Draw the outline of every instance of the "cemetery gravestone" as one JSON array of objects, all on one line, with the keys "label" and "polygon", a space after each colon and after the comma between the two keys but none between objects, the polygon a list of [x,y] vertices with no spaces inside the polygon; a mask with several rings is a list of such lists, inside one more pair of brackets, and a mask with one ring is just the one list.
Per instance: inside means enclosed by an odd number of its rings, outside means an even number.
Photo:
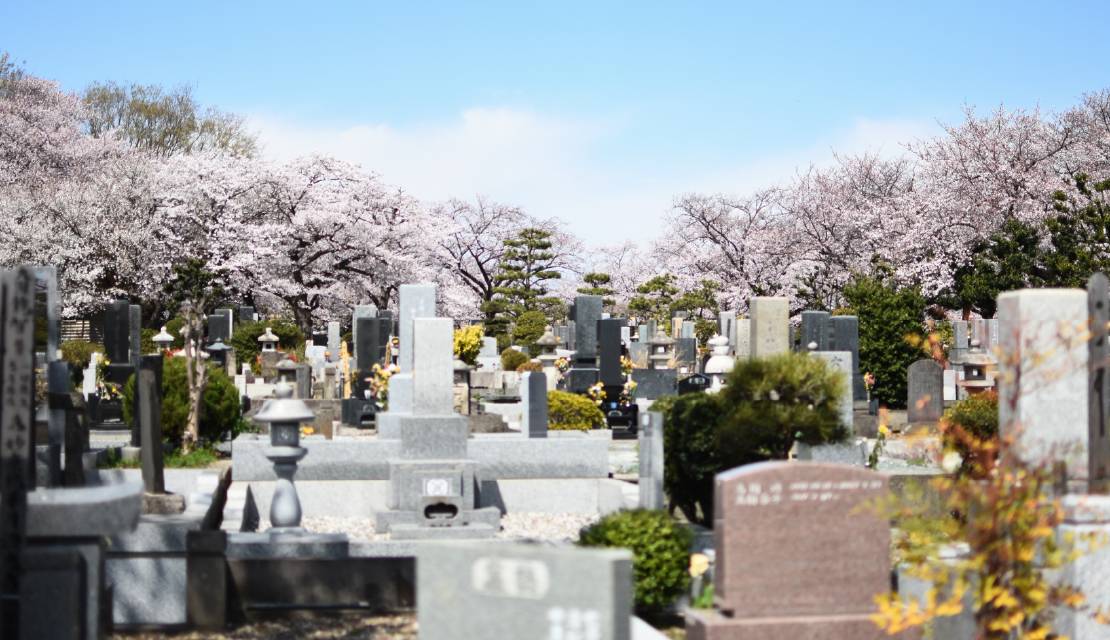
[{"label": "cemetery gravestone", "polygon": [[1110,418],[1110,351],[1108,336],[1110,328],[1110,281],[1103,273],[1096,273],[1088,280],[1087,289],[1091,336],[1088,342],[1088,392],[1089,408],[1088,412],[1089,484],[1092,493],[1104,493],[1109,489],[1110,477],[1110,436],[1107,432],[1107,422]]},{"label": "cemetery gravestone", "polygon": [[823,311],[803,311],[801,315],[800,338],[797,350],[804,352],[810,350],[809,345],[816,344],[816,351],[829,351],[829,325],[830,313]]},{"label": "cemetery gravestone", "polygon": [[852,387],[854,400],[866,400],[867,393],[860,367],[859,352],[859,325],[857,316],[833,316],[829,318],[831,338],[828,349],[835,351],[847,351],[852,353],[853,364]]},{"label": "cemetery gravestone", "polygon": [[373,305],[356,305],[352,315],[352,338],[354,353],[354,361],[351,366],[356,370],[371,368],[365,363],[360,363],[358,357],[360,340],[359,339],[361,328],[359,321],[364,318],[373,318],[377,316],[377,308]]},{"label": "cemetery gravestone", "polygon": [[718,474],[715,481],[714,529],[716,536],[715,611],[689,611],[687,619],[687,639],[696,640],[711,638],[820,638],[852,640],[885,638],[885,634],[868,619],[875,611],[874,596],[890,590],[889,523],[866,510],[865,503],[886,494],[888,481],[882,474],[838,464],[774,461],[749,465]]},{"label": "cemetery gravestone", "polygon": [[944,371],[942,365],[931,359],[922,359],[911,364],[907,372],[908,387],[907,398],[907,419],[910,423],[938,421],[943,413],[944,385]]},{"label": "cemetery gravestone", "polygon": [[336,321],[330,321],[327,326],[327,339],[328,361],[333,363],[339,361],[339,356],[341,337],[341,330],[340,323]]},{"label": "cemetery gravestone", "polygon": [[751,358],[750,340],[751,336],[751,326],[750,319],[746,318],[740,318],[736,320],[733,341],[733,350],[737,361]]},{"label": "cemetery gravestone", "polygon": [[1088,480],[1088,321],[1088,297],[1086,291],[1079,289],[1026,289],[1002,293],[998,298],[998,314],[1000,318],[1000,351],[1005,355],[999,364],[998,386],[999,402],[999,430],[1001,437],[1014,436],[1021,456],[1029,462],[1060,461],[1066,464],[1069,487],[1085,490]]},{"label": "cemetery gravestone", "polygon": [[963,362],[963,358],[969,348],[970,343],[969,334],[969,326],[968,321],[952,321],[953,339],[953,343],[949,350],[949,359],[952,364],[958,364]]},{"label": "cemetery gravestone", "polygon": [[850,352],[840,351],[817,351],[812,354],[825,360],[831,368],[841,373],[843,377],[843,386],[841,390],[841,396],[838,403],[838,410],[841,424],[847,428],[850,434],[854,432],[854,416],[851,384],[852,370],[852,356]]},{"label": "cemetery gravestone", "polygon": [[678,338],[675,342],[675,366],[679,373],[697,373],[697,339],[692,337],[688,338]]},{"label": "cemetery gravestone", "polygon": [[736,319],[737,315],[735,311],[724,311],[719,313],[718,318],[718,334],[725,337],[729,341],[730,353],[735,345],[733,341],[734,340]]},{"label": "cemetery gravestone", "polygon": [[21,557],[26,535],[27,492],[34,489],[34,444],[32,431],[34,382],[33,361],[33,275],[29,269],[23,268],[0,274],[0,300],[3,304],[2,323],[0,327],[0,402],[0,597],[0,612],[0,637],[19,637],[19,597],[22,572]]},{"label": "cemetery gravestone", "polygon": [[640,428],[638,434],[639,456],[639,508],[659,510],[664,508],[664,444],[663,433],[664,425],[663,414],[656,412],[646,412],[640,416]]},{"label": "cemetery gravestone", "polygon": [[619,386],[624,384],[624,376],[621,369],[621,332],[624,327],[625,321],[621,319],[603,319],[598,321],[599,369],[599,377],[602,384],[606,386]]},{"label": "cemetery gravestone", "polygon": [[566,374],[566,385],[569,392],[576,393],[583,393],[600,379],[597,364],[598,328],[602,310],[602,296],[577,296],[574,303],[575,347],[574,365]]},{"label": "cemetery gravestone", "polygon": [[548,423],[547,382],[545,373],[539,372],[525,372],[522,377],[520,386],[522,406],[521,423],[521,433],[528,438],[547,438]]},{"label": "cemetery gravestone", "polygon": [[511,638],[515,640],[627,640],[630,636],[632,596],[632,557],[628,550],[565,548],[518,544],[474,544],[452,543],[423,548],[417,564],[417,600],[418,622],[421,640],[503,640]]},{"label": "cemetery gravestone", "polygon": [[751,299],[750,344],[751,356],[756,359],[785,353],[790,350],[789,321],[789,300],[783,297],[756,297]]}]

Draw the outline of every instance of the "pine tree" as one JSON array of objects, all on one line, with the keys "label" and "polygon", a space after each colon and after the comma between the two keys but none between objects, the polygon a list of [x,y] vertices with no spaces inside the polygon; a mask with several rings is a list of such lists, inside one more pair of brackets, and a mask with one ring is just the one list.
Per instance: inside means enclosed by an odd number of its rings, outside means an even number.
[{"label": "pine tree", "polygon": [[549,315],[560,303],[558,299],[548,296],[548,281],[561,278],[561,274],[552,268],[556,255],[553,251],[552,232],[537,228],[524,228],[514,237],[506,240],[504,257],[498,268],[494,298],[481,307],[486,316],[486,334],[498,336],[499,342],[507,340],[514,322],[523,314],[530,311],[539,311]]},{"label": "pine tree", "polygon": [[603,309],[611,312],[616,300],[608,296],[615,295],[615,290],[608,286],[612,280],[610,274],[599,272],[591,272],[586,274],[583,278],[585,285],[577,289],[577,293],[585,295],[594,295],[603,297]]}]

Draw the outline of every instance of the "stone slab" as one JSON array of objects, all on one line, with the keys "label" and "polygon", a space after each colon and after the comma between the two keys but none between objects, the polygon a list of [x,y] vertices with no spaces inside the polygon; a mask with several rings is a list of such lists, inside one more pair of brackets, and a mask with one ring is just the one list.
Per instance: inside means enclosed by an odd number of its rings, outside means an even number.
[{"label": "stone slab", "polygon": [[428,640],[466,638],[473,640],[516,638],[589,638],[599,640],[624,640],[629,637],[632,596],[631,554],[626,550],[558,548],[511,544],[452,543],[424,549],[417,561],[417,608],[421,639]]},{"label": "stone slab", "polygon": [[782,297],[753,297],[750,302],[750,342],[751,358],[761,358],[786,353],[790,348],[789,299]]}]

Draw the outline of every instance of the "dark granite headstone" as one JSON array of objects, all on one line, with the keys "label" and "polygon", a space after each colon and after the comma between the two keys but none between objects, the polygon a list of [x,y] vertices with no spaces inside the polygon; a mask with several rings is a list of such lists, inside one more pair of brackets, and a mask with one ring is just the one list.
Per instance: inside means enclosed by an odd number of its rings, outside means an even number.
[{"label": "dark granite headstone", "polygon": [[574,309],[576,362],[592,367],[596,366],[596,360],[598,353],[598,323],[601,319],[603,300],[601,296],[579,296],[575,298]]},{"label": "dark granite headstone", "polygon": [[140,398],[138,415],[142,431],[142,444],[141,451],[142,473],[145,491],[151,494],[165,494],[162,439],[161,408],[161,394],[155,371],[147,367],[142,367],[138,372],[136,388]]},{"label": "dark granite headstone", "polygon": [[849,466],[790,461],[774,461],[743,466],[717,475],[715,483],[713,528],[716,538],[715,611],[694,611],[687,619],[687,637],[691,640],[739,637],[768,638],[805,637],[871,639],[887,637],[868,618],[876,612],[875,596],[890,591],[889,524],[864,506],[870,501],[886,494],[887,480],[882,474]]},{"label": "dark granite headstone", "polygon": [[817,343],[816,351],[828,351],[830,338],[829,313],[824,311],[803,311],[801,315],[800,336],[797,350],[804,352],[809,350],[810,343]]},{"label": "dark granite headstone", "polygon": [[1110,343],[1107,338],[1110,325],[1110,282],[1105,274],[1095,273],[1088,281],[1087,287],[1091,337],[1088,342],[1089,357],[1088,386],[1088,424],[1089,488],[1092,493],[1105,493],[1110,490],[1110,436],[1107,432],[1107,423],[1110,419]]},{"label": "dark granite headstone", "polygon": [[931,359],[922,359],[911,364],[907,372],[907,419],[909,423],[926,422],[935,422],[939,420],[943,412],[943,366]]},{"label": "dark granite headstone", "polygon": [[230,338],[228,331],[228,320],[226,316],[221,313],[208,315],[206,319],[207,343],[212,344],[219,342],[227,342]]},{"label": "dark granite headstone", "polygon": [[675,342],[675,366],[682,374],[685,367],[685,373],[695,373],[697,368],[697,338],[678,338]]},{"label": "dark granite headstone", "polygon": [[358,339],[355,345],[355,360],[358,364],[359,368],[369,372],[374,364],[383,364],[386,346],[389,338],[392,320],[387,318],[377,317],[358,317],[356,321],[358,328]]},{"label": "dark granite headstone", "polygon": [[867,395],[860,368],[859,353],[859,329],[858,316],[833,316],[829,318],[830,334],[830,340],[827,351],[847,351],[852,353],[853,363],[853,375],[852,380],[853,400],[865,400]]},{"label": "dark granite headstone", "polygon": [[33,424],[34,373],[34,276],[29,268],[22,268],[2,273],[0,277],[0,299],[2,303],[2,324],[0,328],[0,343],[3,347],[0,363],[0,597],[0,613],[0,637],[18,638],[20,626],[19,598],[22,572],[21,558],[26,534],[27,493],[35,487]]},{"label": "dark granite headstone", "polygon": [[85,476],[83,464],[83,454],[88,448],[89,434],[87,424],[86,411],[84,398],[80,392],[69,392],[65,397],[63,408],[66,417],[64,441],[65,463],[63,475],[63,485],[69,487],[85,486]]},{"label": "dark granite headstone", "polygon": [[624,376],[621,370],[621,328],[625,326],[625,321],[621,319],[603,319],[598,321],[599,367],[600,373],[599,378],[603,385],[610,386],[621,386],[624,382]]},{"label": "dark granite headstone", "polygon": [[104,314],[103,331],[105,351],[105,355],[111,363],[125,364],[129,362],[130,342],[130,306],[128,300],[118,300],[110,303]]},{"label": "dark granite headstone", "polygon": [[711,379],[702,374],[693,374],[678,381],[677,386],[677,390],[678,394],[682,394],[705,391],[711,386]]},{"label": "dark granite headstone", "polygon": [[311,365],[305,363],[297,364],[296,371],[296,383],[297,397],[303,399],[307,399],[311,398],[312,384],[312,372]]},{"label": "dark granite headstone", "polygon": [[251,322],[255,321],[256,311],[255,307],[247,305],[240,305],[239,312],[236,317],[236,322],[239,323]]},{"label": "dark granite headstone", "polygon": [[663,397],[677,395],[677,372],[673,369],[661,369],[657,370],[647,369],[633,369],[631,376],[632,380],[637,385],[633,395],[636,399],[657,399]]}]

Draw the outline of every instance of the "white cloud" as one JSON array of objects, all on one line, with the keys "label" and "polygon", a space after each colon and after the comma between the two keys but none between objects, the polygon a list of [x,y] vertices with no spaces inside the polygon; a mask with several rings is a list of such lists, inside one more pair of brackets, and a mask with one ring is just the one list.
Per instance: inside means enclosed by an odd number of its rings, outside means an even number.
[{"label": "white cloud", "polygon": [[[935,133],[936,125],[925,121],[897,119],[860,119],[844,130],[831,132],[805,147],[779,150],[712,171],[701,168],[674,169],[676,163],[664,157],[650,169],[639,172],[620,166],[604,166],[596,150],[619,130],[614,124],[562,118],[510,108],[472,108],[449,121],[399,127],[378,123],[342,127],[309,125],[278,117],[258,116],[249,119],[249,127],[259,131],[266,155],[281,160],[315,152],[324,153],[360,164],[423,199],[469,198],[479,193],[500,201],[519,205],[535,215],[566,220],[573,231],[591,245],[613,244],[628,239],[647,242],[662,231],[662,220],[676,194],[692,191],[740,193],[784,182],[811,164],[820,166],[832,163],[834,152],[844,154],[874,151],[886,156],[901,153],[905,142]],[[754,157],[750,149],[743,156]]]}]

